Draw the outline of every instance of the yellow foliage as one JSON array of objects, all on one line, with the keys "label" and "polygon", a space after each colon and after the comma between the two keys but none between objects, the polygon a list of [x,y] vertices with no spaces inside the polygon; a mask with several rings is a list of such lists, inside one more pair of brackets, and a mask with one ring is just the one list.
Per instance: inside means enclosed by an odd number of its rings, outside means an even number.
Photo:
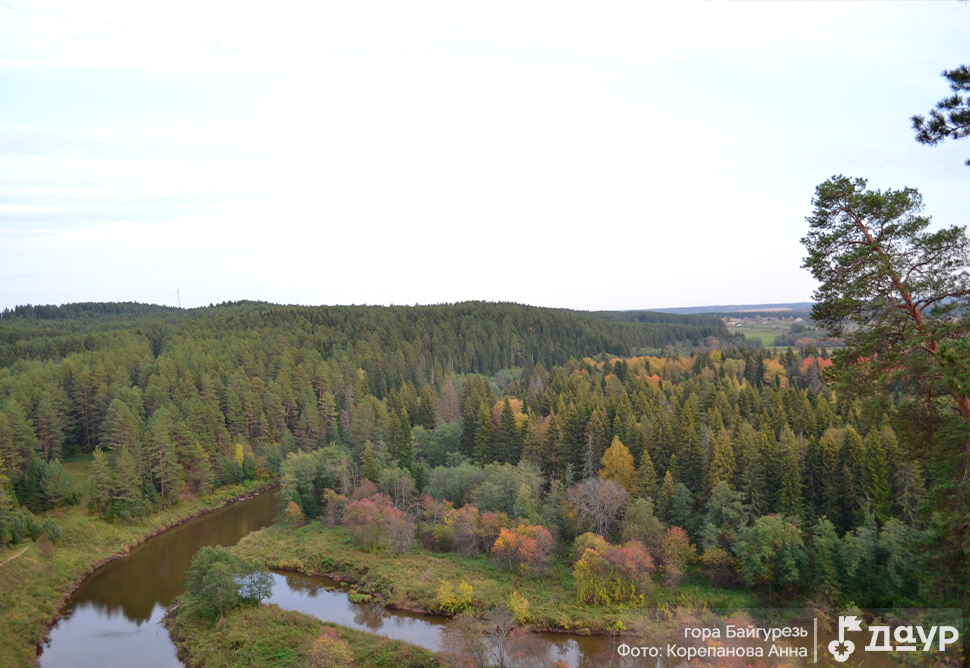
[{"label": "yellow foliage", "polygon": [[611,446],[606,451],[601,461],[603,467],[599,473],[599,477],[605,480],[614,480],[621,485],[631,494],[636,494],[636,472],[633,458],[627,447],[622,443],[618,437],[614,436]]},{"label": "yellow foliage", "polygon": [[242,466],[244,459],[244,446],[240,443],[236,443],[234,449],[234,458],[238,465]]},{"label": "yellow foliage", "polygon": [[528,612],[529,608],[529,601],[522,596],[514,589],[509,596],[509,608],[513,614],[517,624],[524,624],[528,622],[529,618]]},{"label": "yellow foliage", "polygon": [[460,581],[456,591],[452,583],[442,580],[439,585],[436,595],[436,600],[439,606],[442,611],[451,614],[457,614],[466,610],[471,607],[473,592],[473,588],[464,580]]}]

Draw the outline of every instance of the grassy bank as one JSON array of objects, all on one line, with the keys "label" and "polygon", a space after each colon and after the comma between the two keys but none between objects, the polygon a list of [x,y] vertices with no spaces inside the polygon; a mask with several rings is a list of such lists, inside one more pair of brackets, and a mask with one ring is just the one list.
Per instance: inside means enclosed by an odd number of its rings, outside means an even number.
[{"label": "grassy bank", "polygon": [[[279,524],[248,535],[233,549],[272,568],[293,570],[312,575],[336,574],[344,580],[356,583],[360,592],[379,595],[385,604],[396,608],[437,612],[436,592],[442,580],[457,585],[462,579],[473,587],[472,608],[481,611],[508,604],[512,590],[529,600],[528,614],[533,630],[566,630],[579,633],[597,633],[619,620],[628,626],[644,613],[642,609],[621,606],[583,605],[578,603],[570,566],[562,563],[554,565],[547,574],[529,577],[503,570],[486,558],[471,559],[448,553],[438,554],[419,548],[404,554],[362,552],[354,547],[344,528],[325,529],[317,522],[295,529]],[[756,603],[748,594],[696,584],[687,584],[676,588],[657,586],[647,606],[651,608],[726,608],[755,607]]]},{"label": "grassy bank", "polygon": [[[30,666],[35,663],[36,648],[68,596],[84,577],[100,565],[125,554],[148,537],[192,517],[222,506],[267,484],[263,481],[225,487],[203,497],[185,499],[179,504],[129,523],[109,523],[88,514],[84,502],[76,506],[56,509],[38,516],[39,521],[55,517],[62,527],[62,538],[51,554],[43,555],[40,544],[30,541],[0,551],[0,667]],[[72,473],[83,476],[87,461],[72,462]]]},{"label": "grassy bank", "polygon": [[433,668],[440,665],[433,652],[399,641],[322,622],[315,618],[301,613],[282,610],[277,605],[260,605],[234,610],[213,626],[206,622],[201,622],[187,614],[175,615],[168,618],[166,624],[177,644],[180,659],[190,668],[227,668],[241,666],[252,668],[288,668],[306,665],[309,642],[325,627],[331,628],[347,643],[354,658],[354,668]]}]

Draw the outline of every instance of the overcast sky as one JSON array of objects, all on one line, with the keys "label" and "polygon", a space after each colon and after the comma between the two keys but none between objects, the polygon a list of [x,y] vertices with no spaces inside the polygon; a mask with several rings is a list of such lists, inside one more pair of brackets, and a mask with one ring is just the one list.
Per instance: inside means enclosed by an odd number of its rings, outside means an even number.
[{"label": "overcast sky", "polygon": [[940,72],[970,61],[970,4],[953,2],[632,3],[628,4],[277,2],[270,3],[0,2],[0,306],[81,301],[134,301],[175,304],[177,287],[184,307],[243,298],[303,304],[408,304],[482,299],[587,309],[620,309],[808,300],[815,285],[800,260],[814,186],[835,173],[867,177],[871,187],[917,187],[937,225],[970,224],[970,139],[928,148],[915,142],[908,117],[925,112],[949,92]]}]

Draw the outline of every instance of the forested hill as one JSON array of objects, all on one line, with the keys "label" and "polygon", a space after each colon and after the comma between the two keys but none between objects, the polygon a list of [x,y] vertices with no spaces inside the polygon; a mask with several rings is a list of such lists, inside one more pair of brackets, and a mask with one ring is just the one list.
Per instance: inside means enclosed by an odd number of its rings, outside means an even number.
[{"label": "forested hill", "polygon": [[419,384],[430,379],[436,364],[445,372],[493,373],[505,367],[540,364],[548,368],[574,358],[601,354],[628,355],[644,348],[656,348],[678,342],[702,343],[711,336],[727,342],[733,338],[718,318],[640,312],[637,319],[627,322],[607,312],[589,313],[505,303],[470,302],[425,306],[283,306],[254,302],[237,302],[193,310],[131,303],[75,304],[60,306],[25,306],[0,313],[0,366],[7,367],[19,360],[61,359],[73,353],[108,349],[126,340],[147,342],[155,358],[173,341],[188,342],[215,339],[227,341],[243,338],[265,342],[267,349],[310,348],[325,358],[344,358],[367,371],[378,395],[405,379]]}]

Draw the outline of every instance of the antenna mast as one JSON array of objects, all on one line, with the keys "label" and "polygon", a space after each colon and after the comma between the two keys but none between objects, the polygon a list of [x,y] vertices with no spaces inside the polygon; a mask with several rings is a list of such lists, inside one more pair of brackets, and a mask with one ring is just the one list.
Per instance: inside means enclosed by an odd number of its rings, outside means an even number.
[{"label": "antenna mast", "polygon": [[177,298],[178,308],[181,308],[180,303],[180,290],[177,286]]}]

